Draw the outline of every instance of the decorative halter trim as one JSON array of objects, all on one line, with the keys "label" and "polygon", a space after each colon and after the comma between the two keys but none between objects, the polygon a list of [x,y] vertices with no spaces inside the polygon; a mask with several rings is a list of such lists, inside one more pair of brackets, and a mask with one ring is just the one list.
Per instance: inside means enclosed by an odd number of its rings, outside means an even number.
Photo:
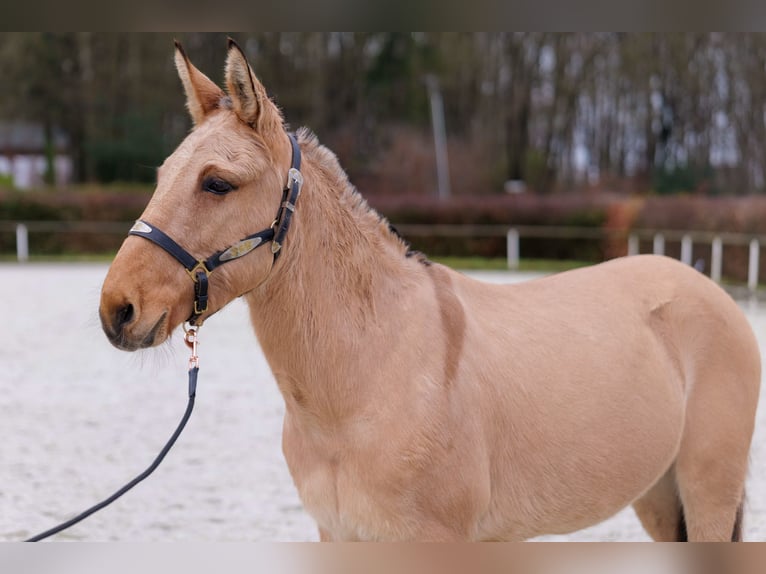
[{"label": "decorative halter trim", "polygon": [[193,281],[195,294],[192,314],[187,321],[194,326],[200,316],[206,312],[208,307],[208,277],[216,268],[224,263],[240,258],[268,242],[272,243],[271,249],[275,262],[279,257],[303,183],[303,178],[300,171],[301,159],[300,149],[294,136],[288,133],[292,148],[292,160],[282,198],[275,220],[270,227],[248,236],[222,251],[217,252],[204,260],[197,260],[175,241],[161,230],[143,220],[137,220],[129,231],[129,235],[136,235],[152,241],[176,259],[185,269]]}]

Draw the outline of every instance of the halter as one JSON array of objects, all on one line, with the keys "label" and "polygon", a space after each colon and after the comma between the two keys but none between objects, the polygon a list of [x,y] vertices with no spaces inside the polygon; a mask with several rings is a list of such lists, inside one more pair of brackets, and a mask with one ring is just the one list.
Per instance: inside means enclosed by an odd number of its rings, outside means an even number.
[{"label": "halter", "polygon": [[175,241],[162,231],[143,220],[137,220],[129,231],[129,235],[135,235],[148,239],[163,249],[181,263],[194,283],[194,297],[193,312],[187,321],[193,326],[208,307],[208,277],[218,266],[241,257],[270,241],[274,262],[279,257],[303,183],[303,178],[300,171],[301,153],[295,137],[291,134],[287,134],[292,146],[292,160],[282,198],[274,221],[270,227],[248,236],[222,251],[217,252],[204,260],[197,260]]}]

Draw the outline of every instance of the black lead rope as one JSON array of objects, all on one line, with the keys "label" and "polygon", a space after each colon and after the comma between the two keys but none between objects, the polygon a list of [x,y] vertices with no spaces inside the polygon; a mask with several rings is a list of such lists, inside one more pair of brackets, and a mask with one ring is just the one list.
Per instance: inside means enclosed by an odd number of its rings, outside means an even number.
[{"label": "black lead rope", "polygon": [[109,505],[126,493],[153,473],[168,453],[179,437],[186,425],[194,408],[196,392],[197,379],[199,368],[198,359],[196,350],[197,346],[196,329],[192,327],[186,333],[185,340],[192,350],[192,355],[189,362],[188,381],[188,390],[189,396],[186,410],[180,422],[170,438],[157,456],[148,468],[106,499],[89,508],[73,518],[28,539],[24,542],[35,542],[43,540],[73,526],[98,511]]},{"label": "black lead rope", "polygon": [[197,260],[169,236],[156,227],[142,220],[137,221],[128,234],[144,237],[162,248],[183,265],[195,284],[195,295],[192,314],[188,320],[191,326],[186,331],[185,341],[192,350],[189,367],[189,399],[186,411],[174,433],[149,467],[143,472],[108,498],[81,513],[77,516],[25,541],[34,542],[45,539],[78,523],[116,500],[150,475],[160,464],[181,434],[192,412],[195,400],[198,366],[196,330],[195,322],[207,311],[208,299],[208,277],[212,271],[223,263],[242,257],[258,247],[270,242],[274,263],[280,255],[303,183],[301,171],[301,151],[293,134],[287,134],[292,145],[292,159],[286,183],[274,222],[271,227],[248,236],[223,251],[215,253],[204,260]]}]

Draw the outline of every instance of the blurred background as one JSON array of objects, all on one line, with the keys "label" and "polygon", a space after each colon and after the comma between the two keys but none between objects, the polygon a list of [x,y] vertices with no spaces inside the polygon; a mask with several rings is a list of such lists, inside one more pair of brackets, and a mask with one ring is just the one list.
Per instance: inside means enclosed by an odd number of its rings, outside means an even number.
[{"label": "blurred background", "polygon": [[[335,152],[358,190],[420,250],[457,266],[565,268],[635,252],[656,251],[684,259],[706,272],[732,282],[762,282],[766,276],[756,259],[766,235],[766,35],[734,33],[320,33],[232,33],[293,129],[306,124]],[[111,257],[152,193],[155,169],[191,129],[173,63],[173,37],[179,38],[195,65],[221,85],[226,51],[226,35],[206,33],[0,33],[0,257]]]},{"label": "blurred background", "polygon": [[[757,301],[766,273],[758,259],[766,238],[766,35],[736,33],[322,33],[232,33],[292,128],[308,126],[335,152],[358,190],[419,250],[456,268],[531,270],[531,274],[474,274],[499,281],[512,281],[632,253],[655,252],[677,257],[748,297],[746,312],[766,354],[766,307]],[[0,400],[0,460],[12,462],[0,466],[0,540],[20,540],[101,499],[153,457],[176,420],[178,378],[187,354],[165,347],[147,360],[113,350],[103,337],[97,315],[100,287],[109,262],[153,193],[156,169],[192,128],[173,61],[173,38],[180,39],[195,65],[221,85],[227,48],[225,33],[0,33],[0,274],[13,303],[0,347],[0,360],[6,368]],[[205,349],[205,395],[175,458],[162,468],[165,478],[149,481],[111,511],[99,514],[65,536],[77,540],[314,540],[314,523],[303,511],[279,449],[284,405],[262,354],[251,352],[255,343],[242,302],[235,302],[211,321]],[[766,540],[766,446],[763,408],[753,443],[745,539]],[[546,539],[591,540],[647,540],[637,519],[629,508],[606,522],[572,536]],[[96,265],[16,265],[26,261],[99,261]],[[206,496],[178,498],[187,486]]]}]

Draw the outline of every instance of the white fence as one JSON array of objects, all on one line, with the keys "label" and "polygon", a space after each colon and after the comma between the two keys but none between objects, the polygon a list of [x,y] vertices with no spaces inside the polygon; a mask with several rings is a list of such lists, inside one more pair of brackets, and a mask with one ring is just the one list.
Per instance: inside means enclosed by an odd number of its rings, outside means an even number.
[{"label": "white fence", "polygon": [[[718,283],[721,279],[725,245],[749,245],[747,284],[752,292],[758,288],[760,245],[766,241],[766,236],[748,234],[663,230],[632,230],[626,235],[624,231],[608,230],[599,228],[546,226],[464,225],[434,224],[403,224],[395,226],[403,236],[450,237],[506,237],[508,269],[518,269],[521,256],[521,238],[561,239],[626,240],[628,256],[640,253],[641,241],[651,241],[653,254],[665,254],[666,241],[680,242],[682,262],[693,266],[692,256],[694,244],[710,245],[710,277]],[[62,222],[50,221],[22,222],[0,221],[0,232],[15,232],[18,261],[23,262],[29,259],[29,233],[40,232],[81,232],[126,234],[132,223],[108,222]]]},{"label": "white fence", "polygon": [[[752,291],[756,291],[758,284],[760,244],[760,238],[744,234],[718,234],[706,232],[692,233],[688,232],[682,234],[680,238],[681,248],[681,261],[686,264],[693,265],[692,256],[694,241],[710,244],[711,253],[710,262],[710,276],[715,282],[720,282],[723,262],[723,251],[724,243],[732,245],[749,245],[748,273],[747,286]],[[665,235],[669,233],[677,237],[679,232],[643,232],[646,234],[653,233],[653,254],[664,254]],[[629,235],[628,242],[628,255],[638,254],[639,232],[634,232]]]},{"label": "white fence", "polygon": [[661,230],[633,230],[628,232],[598,228],[543,226],[461,225],[434,224],[436,225],[402,224],[395,227],[405,236],[482,237],[491,237],[506,236],[508,268],[512,270],[518,269],[521,256],[521,239],[526,238],[559,239],[584,239],[603,240],[610,238],[616,241],[626,240],[628,256],[639,254],[641,241],[652,242],[652,253],[665,255],[666,241],[680,242],[681,250],[681,261],[690,265],[696,264],[692,260],[694,244],[710,245],[710,277],[718,283],[721,279],[725,245],[749,245],[747,285],[751,291],[755,291],[758,285],[760,245],[766,241],[766,236],[738,233]]},{"label": "white fence", "polygon": [[67,233],[71,232],[80,233],[109,234],[126,235],[133,223],[117,222],[67,221],[32,221],[28,222],[0,221],[0,233],[15,233],[16,241],[16,255],[19,262],[27,262],[30,254],[29,241],[29,233]]}]

